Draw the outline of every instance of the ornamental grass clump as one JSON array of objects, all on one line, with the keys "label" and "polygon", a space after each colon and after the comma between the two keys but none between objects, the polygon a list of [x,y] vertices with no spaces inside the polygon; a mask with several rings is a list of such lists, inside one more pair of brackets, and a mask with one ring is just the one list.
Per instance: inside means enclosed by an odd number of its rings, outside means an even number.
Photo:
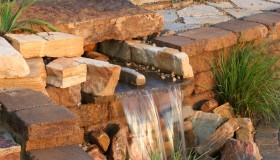
[{"label": "ornamental grass clump", "polygon": [[52,30],[57,31],[57,29],[53,26],[48,23],[45,22],[37,19],[30,19],[19,21],[18,20],[19,18],[25,10],[34,4],[37,0],[21,0],[18,5],[17,7],[16,4],[16,0],[1,0],[0,5],[0,11],[1,15],[0,22],[0,36],[4,36],[7,32],[8,33],[18,30],[22,30],[30,32],[35,32],[37,31],[32,28],[32,25],[35,25],[44,26]]},{"label": "ornamental grass clump", "polygon": [[213,68],[216,81],[216,89],[218,98],[222,103],[229,102],[233,107],[238,116],[248,117],[252,118],[256,121],[264,118],[266,120],[274,119],[278,116],[279,117],[280,106],[279,102],[280,90],[280,71],[278,66],[277,68],[277,63],[279,60],[279,56],[274,55],[266,49],[265,44],[260,47],[255,47],[251,45],[247,45],[243,46],[234,47],[227,61],[224,55],[220,61],[214,64]]}]

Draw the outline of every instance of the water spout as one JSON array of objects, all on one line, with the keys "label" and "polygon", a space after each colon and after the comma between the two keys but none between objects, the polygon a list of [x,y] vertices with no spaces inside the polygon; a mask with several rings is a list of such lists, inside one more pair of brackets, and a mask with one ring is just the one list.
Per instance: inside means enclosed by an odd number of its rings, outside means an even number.
[{"label": "water spout", "polygon": [[180,156],[180,159],[184,159],[184,155],[186,148],[185,143],[183,123],[181,107],[182,103],[182,93],[179,85],[175,85],[164,88],[147,90],[134,91],[120,95],[120,97],[129,130],[127,141],[129,158],[133,160],[144,160],[157,159],[161,160],[174,159],[174,156]]}]

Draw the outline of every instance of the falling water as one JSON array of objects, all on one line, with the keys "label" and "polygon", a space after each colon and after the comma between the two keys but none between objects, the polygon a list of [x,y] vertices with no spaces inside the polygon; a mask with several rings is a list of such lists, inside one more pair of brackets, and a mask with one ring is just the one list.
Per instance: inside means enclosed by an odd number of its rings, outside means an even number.
[{"label": "falling water", "polygon": [[[135,91],[120,95],[122,105],[123,107],[129,129],[127,141],[128,150],[130,159],[135,160],[158,160],[179,159],[183,159],[186,148],[184,136],[183,121],[181,113],[182,97],[181,89],[179,85],[174,85],[166,88],[136,91]],[[177,155],[177,159],[173,157]]]}]

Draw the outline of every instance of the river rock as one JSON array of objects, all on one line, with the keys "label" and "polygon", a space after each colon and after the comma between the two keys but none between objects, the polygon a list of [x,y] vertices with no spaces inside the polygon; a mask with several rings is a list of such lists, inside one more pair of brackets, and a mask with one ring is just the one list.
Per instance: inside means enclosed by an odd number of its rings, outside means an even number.
[{"label": "river rock", "polygon": [[221,152],[221,160],[261,160],[263,159],[259,152],[259,150],[257,146],[254,142],[242,141],[241,141],[234,139],[228,139],[223,150]]},{"label": "river rock", "polygon": [[24,58],[49,57],[78,57],[82,55],[84,51],[83,49],[84,43],[84,39],[81,37],[65,33],[57,32],[40,32],[36,34],[6,34],[5,37],[10,41],[11,41],[12,46],[20,52]]},{"label": "river rock", "polygon": [[59,88],[49,85],[46,88],[47,91],[50,98],[55,102],[60,105],[67,106],[65,107],[70,107],[79,105],[79,104],[81,100],[81,85],[79,84],[66,88]]},{"label": "river rock", "polygon": [[197,147],[196,151],[201,155],[207,154],[211,156],[212,155],[217,152],[225,146],[226,141],[234,136],[234,132],[239,128],[237,119],[231,119],[225,123],[214,132],[206,141],[202,143]]},{"label": "river rock", "polygon": [[27,76],[30,72],[29,68],[26,62],[20,53],[13,48],[4,38],[0,37],[0,78],[14,78],[23,77]]},{"label": "river rock", "polygon": [[87,75],[86,82],[83,83],[82,87],[82,91],[85,93],[92,94],[95,96],[108,96],[113,95],[120,76],[121,68],[120,66],[111,64],[107,62],[92,59],[80,57],[78,58],[74,58],[76,62],[82,63],[87,65]]},{"label": "river rock", "polygon": [[231,119],[231,118],[235,118],[235,114],[233,109],[231,105],[228,103],[226,103],[214,109],[213,112],[222,116],[223,117]]},{"label": "river rock", "polygon": [[217,106],[218,108],[218,103],[215,99],[211,99],[206,102],[201,106],[201,110],[204,112],[210,112],[216,108]]},{"label": "river rock", "polygon": [[241,141],[245,141],[254,142],[253,131],[254,131],[254,127],[252,122],[250,118],[237,118],[238,122],[239,128],[236,132],[236,138]]},{"label": "river rock", "polygon": [[95,144],[98,145],[103,152],[106,152],[110,144],[110,139],[108,135],[104,132],[102,131],[98,131],[100,132],[91,132],[89,136],[89,138],[90,142]]},{"label": "river rock", "polygon": [[200,111],[196,111],[191,121],[192,123],[193,130],[197,138],[198,145],[199,144],[205,143],[205,142],[209,137],[211,135],[215,132],[221,118],[218,114],[212,113],[208,113]]}]

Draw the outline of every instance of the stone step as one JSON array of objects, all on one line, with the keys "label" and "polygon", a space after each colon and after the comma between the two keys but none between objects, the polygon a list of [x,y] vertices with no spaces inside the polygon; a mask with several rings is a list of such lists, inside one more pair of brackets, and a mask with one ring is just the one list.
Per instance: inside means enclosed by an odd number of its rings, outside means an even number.
[{"label": "stone step", "polygon": [[260,152],[264,159],[265,160],[275,158],[276,159],[280,159],[280,153],[279,155],[280,151],[280,147],[276,150],[267,150],[263,151],[261,150]]},{"label": "stone step", "polygon": [[29,68],[26,62],[19,52],[14,49],[4,38],[0,37],[0,78],[14,78],[23,77],[27,76],[30,72]]},{"label": "stone step", "polygon": [[126,82],[130,84],[138,86],[140,85],[144,85],[146,83],[146,79],[144,75],[140,73],[135,70],[125,67],[123,67],[121,68],[120,81]]},{"label": "stone step", "polygon": [[5,129],[0,128],[0,159],[3,160],[20,160],[20,158],[21,146],[16,143],[15,143],[14,139],[13,139],[11,134],[6,131],[5,130]]},{"label": "stone step", "polygon": [[35,90],[40,91],[45,94],[47,94],[46,89],[45,91],[46,83],[46,76],[45,65],[42,58],[29,58],[31,59],[26,59],[27,65],[28,65],[30,69],[30,73],[25,77],[18,78],[14,78],[0,79],[0,90],[7,89],[9,89],[26,88]]},{"label": "stone step", "polygon": [[18,141],[26,150],[41,149],[46,148],[66,145],[73,144],[79,144],[83,142],[83,131],[79,128],[78,119],[76,116],[64,107],[52,103],[48,97],[39,92],[34,91],[25,89],[20,90],[13,90],[0,93],[0,101],[2,105],[3,111],[3,119],[5,124],[10,126],[10,128],[14,131]]},{"label": "stone step", "polygon": [[69,34],[58,32],[39,32],[41,33],[33,34],[5,34],[6,38],[10,41],[14,48],[18,50],[24,58],[49,57],[78,57],[82,55],[84,51],[83,49],[84,43],[84,39],[81,37]]},{"label": "stone step", "polygon": [[258,144],[259,150],[262,151],[271,150],[269,151],[274,150],[278,150],[279,149],[279,145],[266,145]]},{"label": "stone step", "polygon": [[48,149],[34,150],[28,151],[28,153],[27,153],[30,160],[92,160],[92,158],[78,146],[76,145],[68,145],[70,146],[58,147]]}]

